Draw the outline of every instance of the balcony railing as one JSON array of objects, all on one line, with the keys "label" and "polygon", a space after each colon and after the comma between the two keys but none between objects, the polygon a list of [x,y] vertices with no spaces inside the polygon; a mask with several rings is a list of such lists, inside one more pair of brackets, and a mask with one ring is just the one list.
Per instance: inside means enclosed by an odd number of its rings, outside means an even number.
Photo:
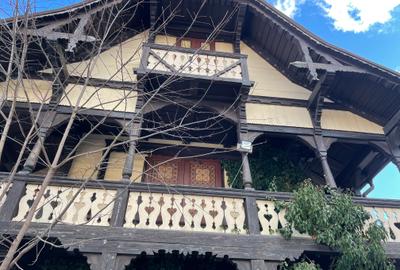
[{"label": "balcony railing", "polygon": [[143,44],[143,53],[140,68],[136,71],[138,74],[153,73],[165,75],[171,75],[209,80],[217,81],[234,82],[250,86],[250,83],[247,66],[247,56],[242,54],[218,52],[200,50],[155,44]]},{"label": "balcony railing", "polygon": [[[118,227],[141,230],[140,229],[214,233],[219,233],[235,235],[259,234],[264,236],[279,235],[278,229],[286,224],[284,210],[278,210],[273,201],[265,198],[274,198],[274,200],[288,200],[292,197],[290,193],[265,192],[258,191],[216,188],[206,188],[182,186],[169,187],[153,184],[137,183],[128,187],[124,183],[90,181],[77,196],[66,213],[60,218],[60,223],[65,224]],[[17,176],[11,187],[0,211],[0,220],[18,222],[23,221],[37,193],[42,177],[36,176]],[[63,178],[56,178],[47,190],[34,217],[33,221],[37,223],[49,223],[59,216],[62,210],[79,189],[79,181]],[[354,198],[355,202],[362,205],[372,216],[371,222],[377,222],[383,225],[389,234],[388,242],[400,243],[400,201],[362,198]],[[294,237],[309,237],[295,232]],[[0,177],[5,178],[6,174],[1,173]]]}]

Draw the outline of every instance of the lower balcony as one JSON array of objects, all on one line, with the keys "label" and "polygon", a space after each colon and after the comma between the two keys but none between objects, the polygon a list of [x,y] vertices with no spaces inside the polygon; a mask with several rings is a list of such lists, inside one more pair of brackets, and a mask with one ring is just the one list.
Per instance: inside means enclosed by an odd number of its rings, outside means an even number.
[{"label": "lower balcony", "polygon": [[[39,224],[47,224],[53,222],[57,217],[59,226],[78,225],[103,231],[104,227],[123,228],[139,232],[141,230],[181,232],[189,232],[202,237],[203,233],[232,236],[260,235],[260,237],[280,237],[278,229],[285,225],[285,213],[276,209],[274,200],[288,200],[292,197],[290,193],[269,192],[222,188],[208,188],[184,186],[169,186],[145,183],[126,184],[107,181],[89,181],[83,189],[80,181],[64,178],[56,178],[47,189],[38,209],[34,216],[33,221]],[[43,178],[39,176],[17,176],[2,202],[1,215],[3,232],[8,230],[7,223],[20,224],[26,216],[38,191]],[[362,198],[354,198],[355,202],[361,204],[371,215],[374,221],[378,221],[389,233],[388,244],[400,244],[400,201]],[[295,234],[295,238],[309,239],[308,235]],[[65,214],[61,214],[67,203],[73,201]],[[6,180],[7,174],[2,173],[2,178]],[[6,184],[3,182],[0,187],[4,188]]]}]

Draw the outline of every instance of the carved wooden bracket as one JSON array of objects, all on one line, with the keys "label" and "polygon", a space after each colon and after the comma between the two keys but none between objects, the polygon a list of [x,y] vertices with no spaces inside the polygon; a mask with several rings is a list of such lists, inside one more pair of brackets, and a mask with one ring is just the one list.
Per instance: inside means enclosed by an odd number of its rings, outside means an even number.
[{"label": "carved wooden bracket", "polygon": [[[65,50],[72,52],[76,46],[79,41],[88,42],[93,42],[97,40],[94,36],[86,35],[84,29],[90,20],[91,14],[85,14],[80,16],[74,17],[67,19],[54,22],[46,26],[36,29],[24,29],[28,35],[41,37],[50,40],[56,40],[61,39],[68,40],[68,44]],[[63,32],[56,30],[75,21],[79,21],[73,33]]]}]

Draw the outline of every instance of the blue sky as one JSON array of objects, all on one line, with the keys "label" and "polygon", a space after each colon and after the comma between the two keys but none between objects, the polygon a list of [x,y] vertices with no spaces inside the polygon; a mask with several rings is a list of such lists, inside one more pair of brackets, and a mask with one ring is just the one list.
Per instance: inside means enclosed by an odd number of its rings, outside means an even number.
[{"label": "blue sky", "polygon": [[[266,0],[309,30],[332,44],[392,69],[400,71],[400,0],[277,0]],[[395,198],[400,199],[400,174],[394,164],[390,164],[377,175],[374,182],[376,187],[369,197],[382,198]],[[39,11],[57,8],[79,2],[75,0],[32,0],[32,10]],[[0,0],[0,17],[7,17],[12,16],[12,8],[16,0]],[[21,4],[28,0],[20,0]]]}]

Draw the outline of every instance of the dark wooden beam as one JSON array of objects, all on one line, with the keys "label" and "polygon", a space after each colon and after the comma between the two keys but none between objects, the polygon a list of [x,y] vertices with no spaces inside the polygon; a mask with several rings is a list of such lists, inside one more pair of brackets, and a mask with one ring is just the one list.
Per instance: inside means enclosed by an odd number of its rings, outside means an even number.
[{"label": "dark wooden beam", "polygon": [[390,151],[392,155],[392,160],[398,168],[400,172],[400,124],[399,124],[390,131],[390,133],[386,134],[387,141]]},{"label": "dark wooden beam", "polygon": [[385,134],[389,134],[395,127],[395,126],[400,124],[400,108],[391,118],[384,127],[384,130]]},{"label": "dark wooden beam", "polygon": [[[308,70],[314,74],[313,72],[316,70],[324,71],[333,73],[338,72],[359,73],[363,74],[367,73],[367,72],[359,68],[352,66],[348,66],[332,64],[308,62],[295,61],[290,63],[290,67],[297,69],[304,69]],[[316,76],[312,76],[313,78]]]},{"label": "dark wooden beam", "polygon": [[149,0],[150,10],[150,29],[149,42],[154,42],[155,40],[156,33],[155,32],[157,22],[159,1],[157,0],[151,0],[150,2]]},{"label": "dark wooden beam", "polygon": [[310,112],[314,124],[314,128],[317,132],[321,130],[321,120],[322,110],[325,104],[324,101],[326,95],[331,87],[335,77],[335,73],[328,73],[324,72],[320,77],[317,83],[314,88],[312,93],[308,101],[307,107]]},{"label": "dark wooden beam", "polygon": [[[40,28],[36,29],[27,28],[22,31],[31,36],[35,36],[43,38],[49,40],[68,40],[68,44],[65,50],[68,51],[72,51],[76,46],[79,41],[84,42],[94,42],[98,39],[95,37],[90,35],[86,35],[84,30],[86,26],[91,20],[91,16],[105,9],[110,8],[122,2],[122,0],[115,0],[102,4],[90,9],[86,9],[81,13],[75,16],[70,16],[64,19],[60,19],[52,22]],[[79,21],[73,33],[56,31],[58,29],[76,22]]]},{"label": "dark wooden beam", "polygon": [[[299,41],[300,48],[303,54],[304,60],[305,62],[303,63],[307,63],[310,65],[307,65],[308,69],[308,71],[307,80],[310,82],[317,81],[318,79],[318,75],[316,67],[312,64],[314,64],[310,54],[309,47],[304,41],[300,40]],[[296,63],[297,62],[293,62],[288,65],[292,65],[292,63]]]},{"label": "dark wooden beam", "polygon": [[323,88],[326,87],[325,80],[327,76],[327,73],[324,72],[318,79],[318,80],[315,86],[314,87],[312,92],[308,100],[307,106],[309,109],[312,108],[316,107],[316,105],[318,101]]},{"label": "dark wooden beam", "polygon": [[239,6],[237,14],[235,29],[234,52],[236,53],[240,53],[240,43],[242,32],[243,23],[244,21],[247,8],[247,4],[246,4],[243,2],[242,2],[238,4]]}]

